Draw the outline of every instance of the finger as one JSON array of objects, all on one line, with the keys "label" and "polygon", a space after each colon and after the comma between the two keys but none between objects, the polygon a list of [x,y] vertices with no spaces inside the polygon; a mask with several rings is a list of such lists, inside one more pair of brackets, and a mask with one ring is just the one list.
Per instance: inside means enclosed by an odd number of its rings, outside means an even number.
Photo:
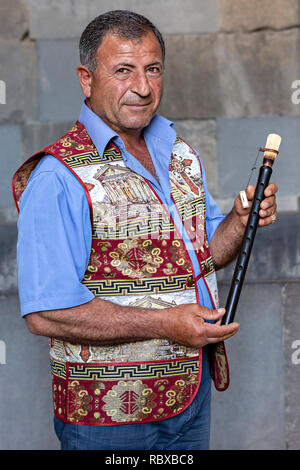
[{"label": "finger", "polygon": [[277,204],[273,205],[272,206],[265,209],[260,209],[259,214],[259,215],[261,218],[270,217],[274,214],[276,214]]},{"label": "finger", "polygon": [[206,327],[205,331],[205,335],[208,341],[215,342],[218,340],[222,340],[231,336],[237,332],[239,330],[240,326],[237,322],[233,322],[227,325],[208,324]]},{"label": "finger", "polygon": [[236,330],[230,334],[225,335],[221,337],[209,338],[207,340],[207,344],[217,343],[223,341],[225,341],[235,335],[238,331],[239,330]]},{"label": "finger", "polygon": [[237,328],[225,334],[224,332],[221,336],[219,335],[218,335],[210,337],[207,338],[207,342],[208,344],[213,343],[215,343],[227,340],[228,339],[235,335],[239,330],[239,328]]},{"label": "finger", "polygon": [[207,308],[203,308],[202,306],[200,313],[199,311],[199,315],[205,320],[209,320],[216,321],[220,319],[225,313],[225,309],[224,308],[220,308],[216,310],[212,310]]},{"label": "finger", "polygon": [[252,185],[249,185],[246,190],[247,199],[250,201],[252,201],[253,200],[256,187]]},{"label": "finger", "polygon": [[265,218],[261,218],[260,217],[258,226],[265,226],[273,224],[276,220],[276,213],[274,213],[270,216]]},{"label": "finger", "polygon": [[278,190],[278,186],[274,183],[270,183],[267,187],[264,192],[264,195],[267,197],[274,195]]},{"label": "finger", "polygon": [[[264,193],[265,197],[267,198],[271,196],[274,196],[278,190],[278,186],[274,183],[271,183],[265,188]],[[255,186],[251,185],[249,185],[246,190],[247,197],[249,201],[253,200],[256,188]]]},{"label": "finger", "polygon": [[276,207],[277,206],[276,201],[276,199],[274,195],[263,200],[260,205],[260,208],[264,210],[272,207]]}]

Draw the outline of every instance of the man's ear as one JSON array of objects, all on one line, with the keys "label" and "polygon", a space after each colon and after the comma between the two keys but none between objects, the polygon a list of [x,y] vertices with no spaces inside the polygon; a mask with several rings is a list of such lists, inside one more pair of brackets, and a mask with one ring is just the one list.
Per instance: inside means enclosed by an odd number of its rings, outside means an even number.
[{"label": "man's ear", "polygon": [[92,74],[88,68],[80,64],[77,68],[77,73],[81,87],[82,91],[86,98],[90,98],[91,94],[91,88]]}]

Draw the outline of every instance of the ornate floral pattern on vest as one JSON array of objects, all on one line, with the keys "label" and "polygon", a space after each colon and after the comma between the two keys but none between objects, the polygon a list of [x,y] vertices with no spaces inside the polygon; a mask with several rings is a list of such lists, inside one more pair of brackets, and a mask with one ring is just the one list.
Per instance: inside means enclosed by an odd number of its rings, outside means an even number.
[{"label": "ornate floral pattern on vest", "polygon": [[[92,226],[92,245],[89,262],[82,282],[97,296],[123,306],[130,306],[163,309],[186,303],[196,303],[195,277],[187,249],[169,213],[147,180],[126,167],[120,151],[111,143],[101,157],[82,124],[78,122],[68,133],[54,144],[25,162],[14,177],[14,195],[17,207],[30,173],[43,155],[50,154],[62,161],[82,184],[89,202]],[[55,340],[50,341],[50,354],[52,367],[54,411],[58,418],[70,423],[104,425],[145,422],[168,418],[183,411],[193,399],[200,384],[202,351],[176,344],[166,339],[156,339],[111,346],[86,346]],[[196,254],[201,268],[201,275],[214,305],[218,305],[217,285],[205,227],[205,200],[200,163],[196,153],[178,137],[174,144],[169,169],[172,199]],[[227,388],[229,380],[227,359],[224,344],[220,343],[211,348],[211,371],[217,389],[223,390]]]}]

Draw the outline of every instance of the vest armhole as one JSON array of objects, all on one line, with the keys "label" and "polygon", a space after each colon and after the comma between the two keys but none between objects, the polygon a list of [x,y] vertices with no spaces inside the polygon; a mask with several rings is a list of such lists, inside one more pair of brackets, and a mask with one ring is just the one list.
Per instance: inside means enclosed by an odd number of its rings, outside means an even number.
[{"label": "vest armhole", "polygon": [[91,224],[93,229],[93,209],[90,195],[88,190],[86,186],[79,176],[76,173],[63,159],[61,159],[53,154],[54,153],[47,153],[51,155],[55,158],[60,162],[74,175],[81,185],[82,186],[88,201],[90,216]]}]

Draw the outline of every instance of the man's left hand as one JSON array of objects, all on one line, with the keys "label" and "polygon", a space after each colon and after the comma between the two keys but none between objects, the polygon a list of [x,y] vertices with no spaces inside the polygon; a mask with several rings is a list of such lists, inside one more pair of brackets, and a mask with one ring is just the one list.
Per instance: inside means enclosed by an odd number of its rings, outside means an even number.
[{"label": "man's left hand", "polygon": [[[267,226],[275,222],[277,215],[276,193],[279,189],[275,183],[270,183],[267,187],[264,192],[265,198],[261,203],[260,207],[259,216],[260,216],[258,226]],[[246,193],[249,203],[250,208],[244,209],[239,196],[235,199],[234,204],[234,209],[236,213],[239,217],[243,225],[246,226],[251,208],[251,204],[254,197],[256,187],[251,185],[246,189]]]},{"label": "man's left hand", "polygon": [[[237,196],[234,202],[233,208],[218,227],[213,236],[210,243],[210,248],[215,268],[219,269],[225,266],[235,258],[241,246],[251,207],[255,192],[255,186],[248,186],[246,193],[249,203],[249,208],[244,209],[239,196]],[[258,226],[267,226],[275,222],[277,214],[277,207],[275,194],[278,190],[277,184],[270,183],[264,192],[265,198],[260,204],[259,219]]]}]

